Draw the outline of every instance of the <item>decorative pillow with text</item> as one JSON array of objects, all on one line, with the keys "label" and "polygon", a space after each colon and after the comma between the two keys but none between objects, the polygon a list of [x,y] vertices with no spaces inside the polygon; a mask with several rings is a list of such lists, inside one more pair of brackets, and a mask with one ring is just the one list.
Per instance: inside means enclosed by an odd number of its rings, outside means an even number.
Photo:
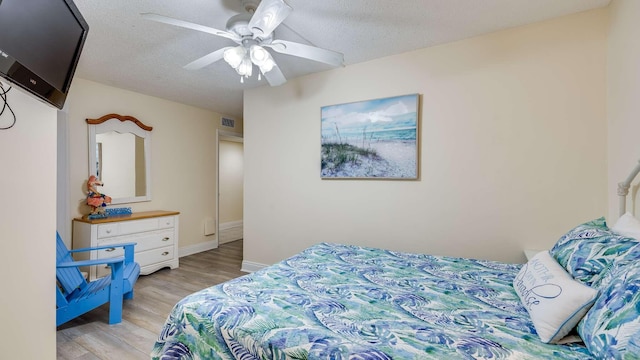
[{"label": "decorative pillow with text", "polygon": [[523,305],[529,313],[537,333],[541,340],[546,343],[557,343],[565,337],[578,323],[593,304],[599,292],[573,279],[548,252],[544,251],[537,254],[523,266],[514,280],[513,285],[516,292],[520,298]]}]

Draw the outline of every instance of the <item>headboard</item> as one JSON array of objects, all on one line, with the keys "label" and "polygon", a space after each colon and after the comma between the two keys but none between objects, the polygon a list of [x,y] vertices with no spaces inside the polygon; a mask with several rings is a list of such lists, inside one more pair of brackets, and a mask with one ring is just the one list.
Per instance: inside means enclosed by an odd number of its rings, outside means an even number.
[{"label": "headboard", "polygon": [[618,183],[618,188],[617,192],[619,197],[619,215],[621,216],[625,214],[626,210],[626,197],[628,194],[631,183],[640,171],[640,159],[639,162],[634,168],[624,182]]}]

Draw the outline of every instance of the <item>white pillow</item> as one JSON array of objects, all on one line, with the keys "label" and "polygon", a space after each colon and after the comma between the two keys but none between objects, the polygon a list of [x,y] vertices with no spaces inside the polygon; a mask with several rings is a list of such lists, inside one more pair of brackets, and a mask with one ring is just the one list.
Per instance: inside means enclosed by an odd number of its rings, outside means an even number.
[{"label": "white pillow", "polygon": [[615,232],[624,236],[629,237],[640,240],[640,221],[634,217],[631,213],[627,212],[617,220],[615,224],[611,229]]},{"label": "white pillow", "polygon": [[522,303],[529,313],[541,341],[548,343],[556,343],[563,339],[577,324],[593,304],[597,295],[597,291],[573,279],[546,250],[537,254],[523,266],[514,280],[513,285]]}]

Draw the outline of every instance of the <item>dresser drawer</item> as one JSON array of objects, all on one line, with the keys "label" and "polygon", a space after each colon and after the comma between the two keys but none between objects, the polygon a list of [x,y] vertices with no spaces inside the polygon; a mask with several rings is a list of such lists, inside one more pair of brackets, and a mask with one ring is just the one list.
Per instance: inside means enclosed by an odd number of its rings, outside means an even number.
[{"label": "dresser drawer", "polygon": [[175,223],[174,219],[176,219],[173,217],[160,217],[162,218],[158,218],[158,228],[160,229],[169,228],[173,228]]},{"label": "dresser drawer", "polygon": [[100,238],[104,238],[111,237],[119,235],[118,227],[119,223],[111,223],[113,224],[108,224],[98,225],[97,228],[97,237]]},{"label": "dresser drawer", "polygon": [[[151,219],[129,221],[125,221],[111,224],[103,224],[98,226],[98,239],[102,238],[146,232],[159,229],[159,218],[153,218]],[[163,228],[167,228],[169,226],[163,226]],[[162,222],[166,224],[166,221]]]},{"label": "dresser drawer", "polygon": [[[125,236],[114,238],[102,239],[98,241],[98,246],[114,245],[131,242],[136,243],[135,247],[136,257],[138,252],[166,246],[173,245],[175,238],[173,229],[163,230],[146,233],[138,234],[134,236]],[[105,250],[99,250],[99,252],[105,252]],[[100,254],[98,257],[101,258]]]},{"label": "dresser drawer", "polygon": [[[174,260],[174,246],[166,246],[168,247],[159,248],[135,253],[135,261],[142,267],[166,261]],[[117,256],[123,256],[123,249],[119,248],[115,248],[114,250],[108,249],[99,251],[98,258],[107,258]],[[98,265],[96,270],[97,272],[97,278],[106,276],[110,274],[110,267],[107,265]]]},{"label": "dresser drawer", "polygon": [[119,223],[120,227],[119,226],[120,235],[132,234],[137,233],[150,231],[158,229],[158,218],[151,218],[153,219],[148,219],[132,221],[127,221]]},{"label": "dresser drawer", "polygon": [[104,249],[96,251],[98,252],[97,259],[102,259],[120,256],[124,256],[124,249],[115,247],[113,248]]},{"label": "dresser drawer", "polygon": [[136,261],[143,267],[148,265],[171,260],[174,258],[174,246],[168,246],[162,248],[154,249],[137,253],[136,254]]}]

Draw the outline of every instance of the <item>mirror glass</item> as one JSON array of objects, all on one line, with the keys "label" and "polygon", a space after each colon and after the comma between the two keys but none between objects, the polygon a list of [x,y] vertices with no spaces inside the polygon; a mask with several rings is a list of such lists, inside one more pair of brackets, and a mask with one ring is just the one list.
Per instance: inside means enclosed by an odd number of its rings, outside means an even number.
[{"label": "mirror glass", "polygon": [[146,196],[146,180],[144,144],[144,138],[131,133],[119,133],[115,131],[111,131],[100,134],[96,134],[97,177],[103,182],[102,191],[113,198],[125,198],[141,196]]},{"label": "mirror glass", "polygon": [[142,129],[133,122],[126,122],[116,119],[112,119],[98,124],[89,124],[89,151],[90,173],[97,176],[104,185],[97,189],[102,193],[112,197],[112,204],[147,201],[151,200],[149,175],[150,171],[150,158],[149,153],[151,137],[150,131]]}]

